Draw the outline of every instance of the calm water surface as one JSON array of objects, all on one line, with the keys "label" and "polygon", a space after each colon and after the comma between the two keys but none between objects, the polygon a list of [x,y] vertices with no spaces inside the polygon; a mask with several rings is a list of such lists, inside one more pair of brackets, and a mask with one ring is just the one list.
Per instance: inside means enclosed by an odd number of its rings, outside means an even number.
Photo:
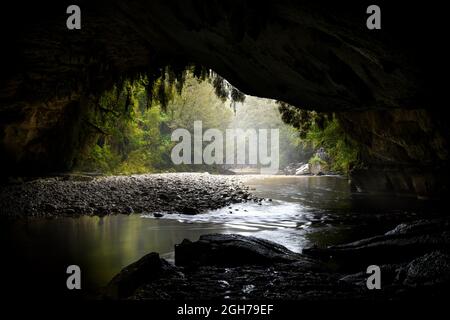
[{"label": "calm water surface", "polygon": [[[72,264],[80,265],[83,273],[83,285],[88,291],[103,286],[124,267],[150,252],[155,251],[168,260],[173,259],[174,245],[185,239],[197,240],[201,234],[216,233],[235,233],[265,238],[279,243],[296,252],[301,252],[302,248],[313,245],[322,246],[350,241],[384,232],[401,222],[416,218],[423,214],[429,215],[435,213],[426,203],[409,199],[393,199],[378,197],[352,196],[347,179],[339,177],[301,177],[274,176],[270,177],[249,177],[246,183],[257,196],[272,200],[263,201],[261,205],[253,202],[237,204],[196,216],[169,214],[160,219],[143,215],[118,215],[114,216],[21,220],[2,223],[2,243],[14,274],[20,274],[22,279],[9,278],[13,286],[19,280],[28,284],[30,279],[54,279],[54,285],[64,289],[66,275],[63,267]],[[34,286],[46,283],[37,281]]]}]

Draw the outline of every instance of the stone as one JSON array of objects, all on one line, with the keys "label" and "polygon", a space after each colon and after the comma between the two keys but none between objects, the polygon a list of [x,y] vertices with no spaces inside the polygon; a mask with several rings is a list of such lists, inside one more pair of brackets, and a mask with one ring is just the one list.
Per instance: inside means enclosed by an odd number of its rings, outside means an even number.
[{"label": "stone", "polygon": [[180,266],[213,265],[228,266],[251,264],[268,264],[276,262],[292,262],[300,258],[297,254],[280,245],[270,241],[252,237],[248,237],[232,234],[211,234],[201,236],[198,241],[194,242],[186,239],[181,243],[175,246],[175,265]]},{"label": "stone", "polygon": [[110,281],[104,294],[106,298],[117,299],[123,298],[129,296],[141,285],[161,277],[170,275],[173,276],[179,276],[174,266],[169,263],[165,260],[160,258],[158,253],[153,252],[146,255],[136,262],[126,267]]},{"label": "stone", "polygon": [[201,212],[200,211],[200,210],[196,208],[192,207],[184,207],[180,210],[181,212],[182,213],[188,215],[195,215]]},{"label": "stone", "polygon": [[237,300],[248,299],[259,300],[272,299],[312,301],[344,301],[353,302],[357,300],[383,301],[421,299],[443,299],[448,297],[449,272],[450,258],[446,252],[440,251],[429,252],[408,262],[397,264],[381,264],[382,280],[382,290],[366,290],[367,273],[363,271],[367,265],[353,273],[340,272],[334,264],[324,264],[317,260],[309,258],[301,254],[294,254],[283,247],[261,239],[236,235],[212,235],[203,236],[196,242],[185,240],[176,248],[175,259],[179,266],[171,265],[154,253],[129,266],[113,279],[107,287],[105,298],[124,298],[134,300],[150,299],[155,300],[183,300],[196,299],[219,300],[226,298]]},{"label": "stone", "polygon": [[403,280],[403,284],[411,286],[421,286],[442,285],[446,285],[450,284],[450,255],[439,251],[434,251],[415,259],[408,264],[405,269],[405,279]]},{"label": "stone", "polygon": [[[130,176],[119,176],[99,177],[89,181],[77,181],[49,178],[38,179],[25,183],[0,186],[0,201],[3,205],[0,214],[12,216],[41,215],[50,215],[54,216],[72,213],[70,209],[74,209],[76,214],[85,214],[102,216],[110,214],[157,213],[165,213],[198,214],[208,209],[213,209],[228,206],[232,203],[244,202],[246,193],[240,192],[244,187],[242,180],[229,176],[206,175],[199,173],[178,173],[176,174],[146,174]],[[236,192],[232,199],[228,197],[223,198],[217,195],[218,188],[222,192],[227,193]],[[157,193],[165,195],[156,199]],[[36,201],[36,194],[39,194],[39,202]],[[184,187],[186,191],[180,192]]]},{"label": "stone", "polygon": [[158,195],[158,199],[159,198],[165,201],[166,201],[170,200],[170,196],[168,194],[164,193],[159,193]]},{"label": "stone", "polygon": [[126,214],[130,214],[134,213],[134,209],[130,206],[126,206],[124,212]]},{"label": "stone", "polygon": [[302,253],[308,256],[321,259],[323,261],[333,261],[339,264],[341,269],[346,270],[357,270],[371,264],[402,263],[431,251],[447,250],[450,246],[450,232],[448,218],[444,218],[431,221],[425,221],[412,223],[410,228],[403,224],[398,226],[392,231],[385,234],[363,239],[349,243],[321,248],[313,247],[303,249]]},{"label": "stone", "polygon": [[307,162],[306,164],[304,164],[295,171],[295,175],[303,175],[310,174],[310,166]]}]

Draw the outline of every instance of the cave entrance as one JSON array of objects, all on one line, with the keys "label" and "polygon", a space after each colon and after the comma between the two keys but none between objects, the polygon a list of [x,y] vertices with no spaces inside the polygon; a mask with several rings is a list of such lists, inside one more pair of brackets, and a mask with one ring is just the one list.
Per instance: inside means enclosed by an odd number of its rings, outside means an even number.
[{"label": "cave entrance", "polygon": [[233,174],[238,173],[257,173],[295,175],[347,174],[352,161],[356,161],[357,150],[340,127],[336,117],[331,113],[320,113],[298,109],[283,102],[246,95],[213,71],[202,68],[199,74],[193,66],[176,75],[169,66],[162,69],[160,77],[150,80],[148,76],[138,76],[132,80],[126,80],[103,93],[85,114],[84,121],[89,133],[84,146],[77,155],[73,170],[78,173],[97,174],[126,174],[168,172],[204,172]]},{"label": "cave entrance", "polygon": [[[2,287],[11,297],[29,298],[93,297],[148,300],[193,298],[223,300],[278,298],[292,300],[391,300],[445,297],[449,282],[449,224],[447,204],[435,208],[433,201],[419,201],[416,197],[448,196],[448,125],[439,108],[443,82],[434,74],[447,60],[440,31],[445,29],[433,6],[381,2],[382,30],[366,29],[367,5],[336,2],[332,6],[316,1],[273,1],[261,3],[250,1],[111,1],[79,1],[82,19],[81,30],[66,30],[66,4],[45,6],[45,0],[28,7],[18,2],[2,4],[5,58],[1,59],[0,114],[0,228],[2,251]],[[66,270],[75,264],[81,268],[83,291],[66,290]],[[382,295],[365,289],[365,270],[382,270]],[[278,156],[277,174],[254,174],[274,164],[275,152]],[[233,145],[227,153],[227,129],[232,129]],[[187,65],[191,61],[209,68]]]}]

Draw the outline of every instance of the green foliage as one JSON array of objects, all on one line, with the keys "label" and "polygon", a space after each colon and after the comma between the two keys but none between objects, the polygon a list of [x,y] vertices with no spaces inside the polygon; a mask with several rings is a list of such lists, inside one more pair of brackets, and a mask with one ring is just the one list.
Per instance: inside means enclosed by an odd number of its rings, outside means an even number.
[{"label": "green foliage", "polygon": [[[320,113],[298,109],[287,104],[254,97],[247,97],[214,72],[193,66],[185,68],[162,68],[160,76],[152,75],[124,81],[101,96],[96,105],[85,118],[92,140],[81,154],[76,169],[84,171],[99,171],[109,174],[123,174],[166,171],[219,170],[219,166],[185,165],[173,166],[170,157],[171,150],[175,143],[170,140],[172,129],[185,128],[193,133],[193,121],[202,120],[203,130],[214,128],[224,130],[229,127],[245,129],[276,128],[280,129],[280,163],[282,167],[292,162],[308,161],[316,148],[324,147],[331,161],[326,165],[336,171],[347,172],[352,164],[357,161],[357,146],[345,133],[340,126],[338,121],[332,114]],[[320,158],[313,157],[309,162],[325,165]],[[229,107],[226,102],[230,102],[236,116]],[[238,101],[243,105],[236,109]]]},{"label": "green foliage", "polygon": [[324,147],[330,158],[331,168],[332,170],[344,173],[348,172],[352,164],[357,163],[358,148],[355,142],[344,132],[337,119],[334,117],[330,120],[326,120],[323,125],[323,129],[319,127],[315,122],[313,124],[308,132],[305,140],[311,143],[315,148],[320,147]]},{"label": "green foliage", "polygon": [[279,111],[282,116],[282,120],[286,123],[291,125],[298,130],[301,138],[305,138],[313,123],[318,118],[318,114],[314,111],[310,111],[297,108],[283,102],[277,102],[279,106]]},{"label": "green foliage", "polygon": [[314,165],[326,165],[328,164],[325,160],[321,159],[318,155],[314,155],[314,156],[310,158],[309,163],[309,164]]},{"label": "green foliage", "polygon": [[137,76],[137,80],[144,81],[146,87],[147,101],[147,107],[158,103],[165,112],[169,103],[176,94],[181,95],[184,87],[186,79],[190,79],[195,78],[201,82],[208,81],[212,86],[217,97],[223,102],[230,100],[234,109],[236,102],[243,102],[245,99],[245,95],[218,74],[202,66],[189,65],[182,65],[166,66],[160,69],[159,73],[153,73]]},{"label": "green foliage", "polygon": [[314,111],[309,111],[296,108],[285,103],[279,102],[279,109],[282,115],[283,121],[292,125],[300,132],[301,143],[305,145],[309,145],[314,149],[324,147],[329,157],[329,163],[315,156],[310,159],[309,163],[314,164],[319,164],[323,165],[326,163],[333,170],[338,172],[347,173],[352,165],[356,165],[358,158],[358,146],[345,132],[340,125],[338,120],[333,114],[325,113],[318,113]]},{"label": "green foliage", "polygon": [[[148,89],[149,80],[145,78],[124,82],[121,90],[116,87],[102,95],[96,107],[85,120],[89,123],[92,130],[92,140],[83,153],[76,169],[84,171],[98,171],[108,174],[120,174],[143,173],[147,172],[204,170],[206,168],[182,165],[173,167],[170,157],[171,150],[175,143],[170,140],[171,129],[184,128],[192,131],[194,121],[202,120],[204,129],[213,128],[225,129],[231,120],[232,112],[221,99],[216,96],[214,87],[210,82],[198,80],[190,73],[186,73],[183,82],[183,87],[180,92],[170,82],[177,82],[169,76],[155,80],[149,96]],[[215,166],[207,168],[209,171],[218,170]],[[156,99],[152,98],[157,94],[164,95]]]},{"label": "green foliage", "polygon": [[200,81],[193,77],[188,76],[185,82],[181,94],[175,96],[172,102],[167,106],[166,115],[166,123],[170,129],[185,128],[191,132],[193,132],[194,121],[202,121],[203,129],[205,130],[211,128],[225,129],[231,121],[232,113],[230,109],[226,106],[224,101],[216,96],[214,87],[208,82],[204,81]]}]

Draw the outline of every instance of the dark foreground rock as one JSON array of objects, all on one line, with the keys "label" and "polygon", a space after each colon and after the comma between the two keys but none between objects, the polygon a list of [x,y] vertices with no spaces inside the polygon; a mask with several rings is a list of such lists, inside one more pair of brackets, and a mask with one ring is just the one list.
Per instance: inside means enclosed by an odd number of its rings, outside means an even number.
[{"label": "dark foreground rock", "polygon": [[254,298],[289,298],[315,296],[328,291],[335,286],[339,292],[336,297],[340,298],[354,294],[354,288],[345,284],[339,285],[339,277],[325,272],[326,268],[322,263],[293,252],[284,247],[273,242],[253,237],[234,235],[211,234],[203,236],[196,242],[185,240],[177,246],[175,255],[176,265],[172,265],[160,258],[156,253],[152,253],[122,270],[110,283],[104,291],[103,297],[109,299],[119,298],[124,299],[231,299]]},{"label": "dark foreground rock", "polygon": [[208,209],[215,209],[234,203],[250,200],[254,198],[238,177],[229,176],[213,175],[206,173],[175,173],[171,174],[152,174],[125,176],[117,176],[83,179],[75,179],[71,177],[59,177],[35,180],[22,183],[0,186],[0,215],[7,216],[19,216],[88,215],[103,215],[119,213],[171,213],[196,214]]},{"label": "dark foreground rock", "polygon": [[403,282],[403,284],[416,287],[419,286],[432,286],[450,284],[450,255],[439,251],[435,251],[415,259],[409,263],[402,269],[400,271],[398,275],[398,280]]},{"label": "dark foreground rock", "polygon": [[267,264],[281,262],[286,262],[298,260],[298,255],[282,246],[266,240],[253,237],[245,237],[240,235],[220,234],[202,235],[199,240],[195,242],[185,239],[182,243],[175,246],[175,264],[178,266],[196,266],[200,265],[229,266],[233,266],[245,264]]},{"label": "dark foreground rock", "polygon": [[134,293],[135,290],[144,282],[150,282],[159,278],[166,277],[177,277],[178,275],[175,267],[163,259],[161,259],[157,253],[151,253],[146,255],[136,262],[126,267],[116,276],[112,279],[108,287],[107,296],[113,298],[117,298],[126,297]]},{"label": "dark foreground rock", "polygon": [[372,264],[381,265],[389,263],[402,263],[431,251],[441,250],[446,251],[450,249],[450,219],[436,219],[431,221],[421,220],[408,224],[401,224],[394,229],[382,235],[356,241],[351,243],[333,246],[326,248],[310,248],[303,250],[303,254],[328,262],[332,261],[336,264],[343,270],[358,270],[365,266]]},{"label": "dark foreground rock", "polygon": [[[413,258],[409,253],[403,256],[399,251],[397,259],[392,260],[392,255],[379,265],[381,272],[381,290],[368,290],[366,285],[367,277],[366,268],[373,263],[350,266],[349,260],[358,262],[362,243],[367,243],[368,247],[385,239],[384,249],[397,247],[392,234],[405,234],[405,230],[417,236],[423,235],[418,230],[445,234],[446,221],[431,222],[422,221],[408,226],[404,225],[385,235],[360,241],[358,245],[354,244],[343,246],[348,253],[336,259],[333,255],[337,248],[323,249],[316,255],[318,249],[305,250],[308,255],[294,253],[283,247],[270,241],[236,235],[205,235],[195,242],[186,240],[176,246],[175,255],[176,266],[170,264],[153,253],[126,268],[112,280],[106,289],[103,298],[138,299],[267,299],[310,300],[363,300],[378,301],[416,299],[443,299],[449,294],[450,278],[450,261],[449,248],[444,246],[439,251],[430,245],[428,250],[418,250]],[[382,252],[373,251],[373,261],[378,262]],[[352,249],[354,259],[350,258]],[[418,248],[422,248],[419,241]]]}]

